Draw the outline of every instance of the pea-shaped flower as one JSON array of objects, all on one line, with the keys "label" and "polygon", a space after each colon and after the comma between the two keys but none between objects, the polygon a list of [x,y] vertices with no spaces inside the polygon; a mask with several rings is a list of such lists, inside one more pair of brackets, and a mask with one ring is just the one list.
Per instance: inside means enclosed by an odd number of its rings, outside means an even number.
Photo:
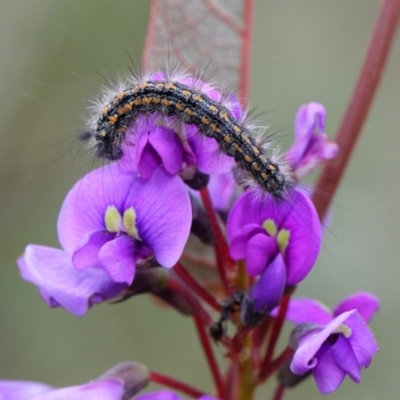
[{"label": "pea-shaped flower", "polygon": [[318,217],[312,202],[305,194],[297,190],[293,190],[290,194],[285,203],[279,203],[263,198],[255,198],[251,192],[247,192],[236,202],[231,211],[228,220],[227,229],[230,246],[230,254],[234,260],[245,260],[248,274],[252,276],[261,276],[250,290],[249,295],[254,304],[256,311],[266,309],[271,310],[277,306],[282,295],[285,285],[295,285],[305,278],[315,263],[321,246],[321,229]]},{"label": "pea-shaped flower", "polygon": [[62,206],[58,221],[58,235],[62,250],[35,245],[29,245],[18,263],[23,278],[37,285],[44,300],[51,306],[61,306],[78,315],[83,315],[91,305],[116,296],[133,281],[137,263],[153,255],[159,264],[167,268],[173,267],[181,255],[189,234],[191,221],[191,208],[187,189],[179,177],[167,175],[161,167],[146,181],[132,174],[122,174],[116,163],[93,171],[78,181],[68,194]]},{"label": "pea-shaped flower", "polygon": [[[297,325],[292,334],[292,345],[295,351],[290,364],[290,369],[279,375],[284,382],[297,381],[302,378],[292,378],[290,374],[304,376],[311,372],[321,393],[329,393],[336,390],[347,375],[357,384],[361,379],[361,369],[369,366],[373,354],[378,351],[378,346],[370,329],[367,325],[379,308],[379,300],[373,295],[367,292],[359,292],[348,297],[341,302],[331,311],[323,304],[313,299],[301,298],[291,300],[285,317]],[[275,309],[271,314],[276,316],[279,309]]]}]

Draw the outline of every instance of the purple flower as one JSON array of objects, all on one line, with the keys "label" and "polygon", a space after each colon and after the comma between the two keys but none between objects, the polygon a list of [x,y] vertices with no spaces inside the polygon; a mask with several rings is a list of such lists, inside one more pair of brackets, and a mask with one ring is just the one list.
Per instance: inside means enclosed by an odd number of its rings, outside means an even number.
[{"label": "purple flower", "polygon": [[361,379],[361,369],[368,367],[372,359],[372,355],[378,351],[378,346],[371,331],[357,310],[350,310],[339,315],[324,326],[312,325],[300,325],[294,331],[293,336],[296,336],[296,332],[301,332],[296,341],[295,352],[289,368],[295,375],[304,375],[311,372],[321,393],[330,393],[337,390],[347,374],[354,382],[359,383]]},{"label": "purple flower", "polygon": [[[379,311],[379,301],[377,297],[368,292],[357,292],[341,301],[333,310],[331,310],[323,304],[317,300],[306,298],[291,299],[285,318],[297,325],[307,323],[311,324],[324,325],[330,322],[336,317],[345,312],[356,309],[358,312],[367,323],[370,323],[375,313]],[[277,308],[271,312],[272,317],[278,315],[279,308]]]},{"label": "purple flower", "polygon": [[339,150],[337,144],[329,141],[328,136],[324,133],[326,112],[324,107],[318,103],[312,102],[301,106],[298,111],[295,120],[295,142],[288,151],[286,157],[295,171],[298,178],[302,178],[316,168],[323,161],[335,158]]},{"label": "purple flower", "polygon": [[[41,383],[21,381],[0,381],[0,400],[131,400],[182,400],[182,398],[175,393],[167,390],[163,390],[142,394],[142,395],[126,397],[124,391],[124,383],[115,379],[108,379],[106,380],[101,380],[77,386],[56,389]],[[218,400],[208,395],[204,395],[198,400]]]},{"label": "purple flower", "polygon": [[[168,390],[159,390],[161,391],[152,392],[141,395],[135,398],[135,400],[182,400],[182,397],[179,396],[175,393]],[[217,399],[213,397],[208,395],[204,395],[197,399],[200,400],[217,400]]]},{"label": "purple flower", "polygon": [[230,244],[230,254],[234,260],[245,260],[247,272],[252,276],[261,275],[259,279],[250,290],[250,297],[254,300],[256,311],[266,307],[269,311],[278,304],[283,292],[285,285],[296,285],[309,273],[317,258],[321,243],[321,229],[318,217],[314,207],[309,198],[299,190],[293,190],[286,204],[279,204],[263,199],[256,199],[249,191],[240,197],[233,207],[228,218],[227,231]]},{"label": "purple flower", "polygon": [[109,379],[100,381],[92,382],[82,385],[63,388],[59,389],[55,389],[49,386],[36,382],[14,381],[0,381],[0,400],[87,400],[122,400],[124,393],[123,383],[116,380]]},{"label": "purple flower", "polygon": [[0,400],[126,400],[133,399],[136,393],[148,384],[149,378],[149,371],[147,367],[141,364],[134,362],[126,362],[117,365],[108,371],[101,377],[95,380],[85,384],[57,389],[41,383],[25,381],[0,381]]},{"label": "purple flower", "polygon": [[150,256],[154,256],[158,263],[169,269],[178,261],[188,238],[191,221],[191,211],[189,198],[186,187],[179,178],[166,174],[163,169],[158,169],[149,180],[143,180],[134,175],[121,173],[117,165],[113,164],[93,171],[76,183],[65,199],[58,219],[58,236],[63,250],[34,245],[29,245],[18,263],[23,278],[38,286],[42,297],[49,306],[62,306],[77,315],[83,315],[90,306],[118,295],[125,286],[132,283],[137,263]]},{"label": "purple flower", "polygon": [[[198,129],[193,125],[186,124],[183,130],[172,117],[164,118],[164,122],[160,125],[160,116],[140,118],[133,127],[133,134],[127,134],[127,141],[123,150],[124,156],[119,162],[124,171],[137,171],[143,179],[148,179],[161,164],[170,175],[180,174],[184,180],[190,179],[196,170],[208,174],[222,173],[230,171],[234,165],[233,158],[223,155],[216,141],[199,133]],[[180,83],[199,88],[212,99],[219,102],[223,95],[210,85],[189,77],[177,79]],[[240,119],[243,113],[241,106],[236,96],[232,95],[229,99],[227,106],[235,117]],[[157,73],[150,78],[155,81],[160,80],[165,81],[165,74]]]}]

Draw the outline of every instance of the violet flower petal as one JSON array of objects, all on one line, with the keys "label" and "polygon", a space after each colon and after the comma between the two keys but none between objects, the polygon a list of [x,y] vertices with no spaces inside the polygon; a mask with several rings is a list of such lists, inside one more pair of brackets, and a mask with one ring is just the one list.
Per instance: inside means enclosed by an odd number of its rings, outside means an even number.
[{"label": "violet flower petal", "polygon": [[14,381],[0,380],[0,400],[28,400],[44,393],[54,390],[52,387],[38,382],[24,381]]},{"label": "violet flower petal", "polygon": [[134,254],[135,248],[135,243],[133,239],[128,236],[122,235],[104,244],[101,248],[98,254],[99,261],[106,272],[107,272],[114,282],[118,282],[131,284],[134,278],[136,265],[135,264]]},{"label": "violet flower petal", "polygon": [[165,169],[169,174],[174,175],[178,173],[181,168],[183,160],[182,145],[176,133],[170,129],[165,127],[157,126],[151,133],[149,136],[149,142],[157,153],[161,159],[163,165]]},{"label": "violet flower petal", "polygon": [[266,310],[264,309],[270,310],[276,307],[279,303],[284,291],[286,280],[286,267],[281,254],[278,254],[272,263],[268,265],[268,266],[255,284],[249,289],[249,296],[254,302],[255,309],[258,311]]},{"label": "violet flower petal", "polygon": [[254,224],[249,224],[244,226],[240,231],[237,231],[230,244],[230,254],[233,259],[238,260],[243,260],[246,258],[247,250],[247,243],[251,237],[257,234],[261,234],[265,233],[265,229],[259,225],[252,223]]},{"label": "violet flower petal", "polygon": [[321,393],[326,394],[334,392],[340,385],[343,381],[346,374],[343,369],[338,366],[333,356],[331,347],[328,345],[323,345],[316,355],[318,361],[312,371],[314,378],[318,388]]},{"label": "violet flower petal", "polygon": [[304,279],[316,262],[321,246],[321,225],[316,211],[310,199],[303,192],[294,190],[293,193],[293,205],[282,224],[282,228],[290,231],[290,235],[289,244],[285,252],[288,275],[287,285],[295,285]]},{"label": "violet flower petal", "polygon": [[295,119],[295,127],[294,129],[295,139],[294,143],[287,153],[287,157],[290,162],[295,169],[299,163],[311,141],[315,130],[322,132],[324,131],[326,112],[324,106],[313,101],[312,103],[304,104],[298,109]]},{"label": "violet flower petal", "polygon": [[192,150],[196,157],[197,163],[197,169],[202,172],[208,174],[218,174],[230,172],[235,165],[235,161],[233,158],[222,153],[215,139],[207,137],[200,136],[197,129],[194,125],[189,125],[186,129],[188,142]]},{"label": "violet flower petal", "polygon": [[324,327],[311,332],[307,334],[301,339],[293,357],[290,367],[292,372],[298,375],[303,375],[316,366],[315,355],[325,341],[331,334],[333,332],[353,314],[357,312],[354,310],[342,314],[331,321]]},{"label": "violet flower petal", "polygon": [[278,246],[276,240],[270,237],[264,233],[253,235],[247,243],[246,270],[250,276],[255,276],[260,274],[267,268],[270,261],[272,259],[277,255],[279,251]]},{"label": "violet flower petal", "polygon": [[377,343],[371,330],[362,318],[356,311],[346,320],[346,325],[352,330],[353,334],[348,339],[352,347],[356,357],[359,365],[364,368],[368,367],[372,359],[372,355],[379,350]]},{"label": "violet flower petal", "polygon": [[239,189],[236,184],[232,175],[227,173],[223,174],[215,174],[211,175],[209,181],[208,188],[210,195],[214,208],[218,211],[228,211],[232,204],[236,195],[238,197],[239,193]]},{"label": "violet flower petal", "polygon": [[115,238],[115,233],[111,233],[103,230],[100,231],[90,232],[84,235],[84,236],[74,252],[72,258],[73,265],[78,269],[82,269],[88,267],[99,266],[98,254],[102,246],[107,242]]},{"label": "violet flower petal", "polygon": [[338,335],[336,342],[331,346],[331,351],[334,358],[338,366],[346,372],[349,375],[351,379],[357,383],[359,383],[361,379],[361,371],[352,347],[348,339],[342,335]]},{"label": "violet flower petal", "polygon": [[370,323],[373,317],[379,310],[379,299],[374,295],[368,292],[358,292],[346,298],[341,302],[337,305],[333,312],[335,316],[352,309],[356,309],[364,319],[366,323]]},{"label": "violet flower petal", "polygon": [[97,381],[78,386],[68,387],[52,391],[36,397],[31,400],[121,400],[124,393],[123,383],[117,380],[111,379],[109,380]]},{"label": "violet flower petal", "polygon": [[[298,298],[296,299],[291,299],[289,305],[285,318],[290,321],[297,325],[305,323],[315,324],[320,325],[325,325],[333,319],[331,311],[322,303],[316,300],[307,298]],[[271,316],[277,317],[279,311],[279,306],[271,312]]]},{"label": "violet flower petal", "polygon": [[171,391],[167,390],[161,390],[159,391],[158,391],[147,393],[142,394],[136,397],[135,396],[135,400],[182,400],[177,394]]},{"label": "violet flower petal", "polygon": [[179,177],[168,175],[161,167],[153,173],[152,178],[146,181],[137,179],[132,182],[130,186],[130,190],[124,202],[125,210],[132,206],[137,213],[136,227],[141,240],[153,250],[156,259],[163,266],[169,268],[173,267],[180,257],[189,235],[192,218],[190,201],[188,192],[184,184]]},{"label": "violet flower petal", "polygon": [[63,250],[36,245],[28,245],[23,256],[18,259],[17,262],[22,278],[38,286],[42,298],[51,307],[61,306],[78,316],[83,316],[91,305],[116,297],[126,286],[113,282],[105,271],[100,268],[86,268],[83,270],[77,270],[73,265],[70,256]]},{"label": "violet flower petal", "polygon": [[61,246],[71,255],[86,233],[101,230],[106,230],[104,219],[105,212],[108,206],[115,206],[122,216],[125,199],[133,183],[137,181],[137,177],[131,174],[125,174],[121,172],[117,164],[112,164],[92,171],[76,183],[67,195],[63,203],[58,220],[58,235]]},{"label": "violet flower petal", "polygon": [[155,170],[161,165],[162,165],[162,161],[156,151],[151,145],[147,143],[143,150],[143,152],[139,160],[138,170],[140,177],[146,180],[150,178]]}]

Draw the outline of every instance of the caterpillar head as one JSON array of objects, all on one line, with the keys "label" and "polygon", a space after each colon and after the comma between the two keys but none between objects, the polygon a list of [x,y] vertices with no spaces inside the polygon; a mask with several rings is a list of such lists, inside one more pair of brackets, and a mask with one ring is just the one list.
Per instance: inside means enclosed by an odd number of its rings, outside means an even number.
[{"label": "caterpillar head", "polygon": [[95,153],[96,157],[97,157],[113,161],[120,159],[123,154],[121,147],[122,143],[121,133],[108,132],[105,130],[98,127],[95,129],[87,129],[78,135],[78,139],[88,144],[88,147],[95,149]]}]

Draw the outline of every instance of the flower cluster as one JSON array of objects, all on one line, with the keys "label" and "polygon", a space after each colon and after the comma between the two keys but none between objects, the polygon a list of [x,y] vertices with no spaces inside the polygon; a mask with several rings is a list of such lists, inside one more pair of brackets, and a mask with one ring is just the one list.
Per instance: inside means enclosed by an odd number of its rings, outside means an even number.
[{"label": "flower cluster", "polygon": [[[76,183],[65,198],[58,218],[58,236],[61,248],[57,249],[39,245],[29,245],[17,261],[22,277],[37,286],[44,301],[51,307],[62,307],[78,316],[83,316],[93,305],[118,297],[126,299],[136,294],[149,292],[157,295],[181,312],[194,315],[216,385],[218,398],[224,399],[236,384],[232,381],[223,382],[207,339],[207,328],[214,340],[220,340],[227,348],[227,356],[233,364],[244,362],[246,352],[252,352],[253,389],[273,372],[279,371],[279,380],[284,387],[294,386],[293,376],[307,377],[312,372],[320,392],[327,393],[336,390],[347,374],[356,382],[360,382],[360,369],[368,366],[378,347],[367,325],[378,308],[377,299],[364,292],[344,301],[331,314],[317,303],[306,299],[288,300],[290,295],[316,264],[322,241],[321,226],[317,213],[309,196],[297,187],[280,203],[266,196],[255,196],[253,192],[239,188],[229,171],[233,168],[233,160],[223,154],[216,162],[217,144],[212,138],[200,138],[194,126],[185,126],[185,135],[171,123],[165,126],[152,116],[138,119],[133,132],[128,132],[122,159],[115,163],[92,171]],[[180,400],[173,392],[164,391],[139,395],[129,392],[124,379],[105,377],[84,385],[61,389],[30,382],[1,382],[0,395],[10,400],[27,399],[46,400],[91,398],[101,399]],[[295,178],[303,177],[320,163],[336,156],[339,147],[329,141],[324,131],[325,108],[316,102],[300,106],[295,122],[295,141],[286,156]],[[210,268],[215,285],[195,278],[184,266],[185,259],[195,259],[188,253],[187,242],[191,233],[214,248],[216,262]],[[276,359],[272,359],[277,336],[285,318],[296,324],[288,350]],[[221,93],[203,83],[202,90],[212,99],[221,99]],[[244,113],[233,95],[230,112],[238,118]],[[236,335],[230,338],[226,326],[229,322],[236,327]],[[257,339],[250,343],[243,338],[252,331]],[[213,322],[212,309],[220,314],[217,322]],[[269,329],[273,329],[269,343],[264,340]],[[212,400],[211,396],[197,396],[204,400]],[[199,393],[187,389],[185,394]],[[210,264],[202,258],[199,264]]]}]

